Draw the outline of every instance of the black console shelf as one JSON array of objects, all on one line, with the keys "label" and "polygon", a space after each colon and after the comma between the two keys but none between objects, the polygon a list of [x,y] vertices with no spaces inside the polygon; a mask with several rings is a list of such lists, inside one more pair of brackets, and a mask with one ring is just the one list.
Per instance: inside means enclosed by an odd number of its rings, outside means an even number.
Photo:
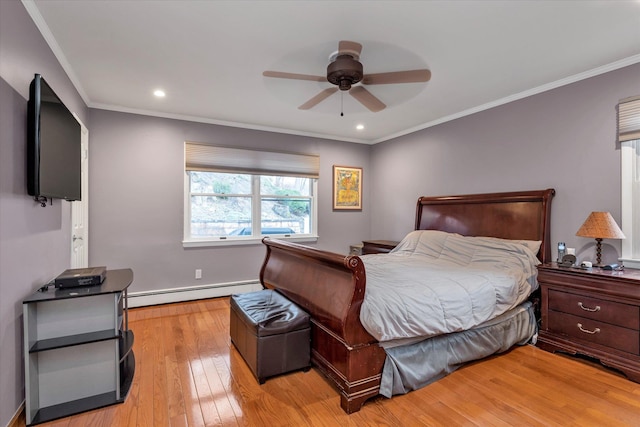
[{"label": "black console shelf", "polygon": [[133,280],[133,272],[129,269],[107,271],[106,280],[100,285],[60,289],[50,288],[35,293],[23,301],[24,344],[26,396],[25,401],[26,425],[34,425],[124,401],[131,387],[135,370],[135,358],[133,352],[134,334],[128,327],[127,289]]},{"label": "black console shelf", "polygon": [[113,330],[106,330],[95,332],[75,335],[41,340],[36,342],[29,351],[31,353],[42,351],[50,350],[83,344],[102,341],[117,338],[119,334],[115,334]]},{"label": "black console shelf", "polygon": [[33,419],[30,425],[34,425],[73,415],[87,411],[104,407],[117,403],[115,391],[63,403],[39,409]]}]

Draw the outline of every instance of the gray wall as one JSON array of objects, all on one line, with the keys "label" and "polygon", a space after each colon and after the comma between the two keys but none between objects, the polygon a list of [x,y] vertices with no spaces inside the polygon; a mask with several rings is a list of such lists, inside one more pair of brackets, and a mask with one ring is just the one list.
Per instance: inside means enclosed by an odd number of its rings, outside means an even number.
[{"label": "gray wall", "polygon": [[0,0],[0,425],[6,425],[19,407],[24,398],[24,388],[22,350],[22,300],[42,285],[70,266],[70,204],[56,200],[53,205],[43,208],[27,195],[26,184],[26,113],[29,85],[35,73],[41,73],[66,104],[86,123],[88,112],[85,105],[34,24],[21,3],[16,0]]},{"label": "gray wall", "polygon": [[[640,63],[625,68],[585,80],[373,146],[371,151],[372,187],[372,235],[378,238],[399,239],[413,227],[415,201],[420,195],[442,195],[555,188],[557,192],[552,204],[551,238],[553,247],[557,241],[565,241],[569,247],[576,247],[578,259],[594,259],[594,240],[574,236],[576,232],[591,211],[609,211],[620,225],[620,151],[615,142],[616,120],[616,104],[622,98],[640,94]],[[620,253],[620,241],[604,240],[603,245],[603,262],[614,262]],[[557,246],[552,251],[555,257]]]},{"label": "gray wall", "polygon": [[[320,168],[318,218],[319,248],[346,254],[350,245],[370,237],[370,187],[369,146],[335,141],[151,117],[90,109],[90,227],[89,260],[91,265],[105,265],[109,268],[131,267],[136,275],[131,292],[200,285],[215,284],[257,279],[265,251],[262,244],[244,246],[197,248],[183,248],[184,164],[184,141],[206,142],[215,144],[320,155]],[[332,168],[334,164],[363,167],[363,211],[332,211]],[[202,280],[194,280],[195,268],[202,269]]]}]

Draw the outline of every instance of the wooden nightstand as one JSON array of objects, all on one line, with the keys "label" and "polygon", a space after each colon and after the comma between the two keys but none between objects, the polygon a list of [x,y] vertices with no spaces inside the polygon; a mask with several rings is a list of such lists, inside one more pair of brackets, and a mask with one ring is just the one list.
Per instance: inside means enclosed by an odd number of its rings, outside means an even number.
[{"label": "wooden nightstand", "polygon": [[640,270],[628,269],[621,271],[604,271],[594,267],[592,271],[558,267],[554,264],[540,265],[538,279],[541,290],[541,326],[537,343],[540,348],[551,352],[560,351],[572,354],[582,354],[599,359],[602,364],[621,370],[629,379],[640,383]]},{"label": "wooden nightstand", "polygon": [[398,241],[382,240],[371,240],[367,241],[363,241],[363,245],[362,252],[363,255],[370,254],[388,253],[399,243]]}]

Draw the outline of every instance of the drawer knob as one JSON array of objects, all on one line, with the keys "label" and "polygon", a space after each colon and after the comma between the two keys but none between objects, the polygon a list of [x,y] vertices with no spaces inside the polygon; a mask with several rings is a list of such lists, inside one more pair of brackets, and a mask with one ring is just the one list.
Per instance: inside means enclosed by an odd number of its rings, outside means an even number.
[{"label": "drawer knob", "polygon": [[595,334],[600,332],[600,328],[596,328],[592,331],[583,328],[583,327],[581,323],[578,323],[577,326],[581,332],[583,332],[589,334]]},{"label": "drawer knob", "polygon": [[601,307],[597,305],[595,308],[593,308],[585,307],[582,302],[578,302],[579,307],[584,310],[590,312],[595,312],[600,311]]}]

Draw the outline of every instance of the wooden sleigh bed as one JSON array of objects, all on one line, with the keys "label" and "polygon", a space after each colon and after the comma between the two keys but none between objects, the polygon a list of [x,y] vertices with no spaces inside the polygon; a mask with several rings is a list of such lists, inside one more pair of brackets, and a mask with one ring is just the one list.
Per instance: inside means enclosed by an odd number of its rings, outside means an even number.
[{"label": "wooden sleigh bed", "polygon": [[[312,363],[334,383],[341,396],[341,406],[346,413],[359,411],[366,400],[379,394],[382,371],[386,356],[385,351],[360,323],[360,309],[365,295],[366,277],[363,261],[359,256],[346,256],[292,243],[264,238],[267,252],[260,274],[261,282],[265,287],[277,290],[302,307],[312,316]],[[537,191],[480,194],[438,197],[420,197],[417,202],[415,230],[437,230],[469,236],[479,236],[542,241],[538,255],[540,262],[551,261],[550,226],[551,201],[555,193],[553,189]]]}]

